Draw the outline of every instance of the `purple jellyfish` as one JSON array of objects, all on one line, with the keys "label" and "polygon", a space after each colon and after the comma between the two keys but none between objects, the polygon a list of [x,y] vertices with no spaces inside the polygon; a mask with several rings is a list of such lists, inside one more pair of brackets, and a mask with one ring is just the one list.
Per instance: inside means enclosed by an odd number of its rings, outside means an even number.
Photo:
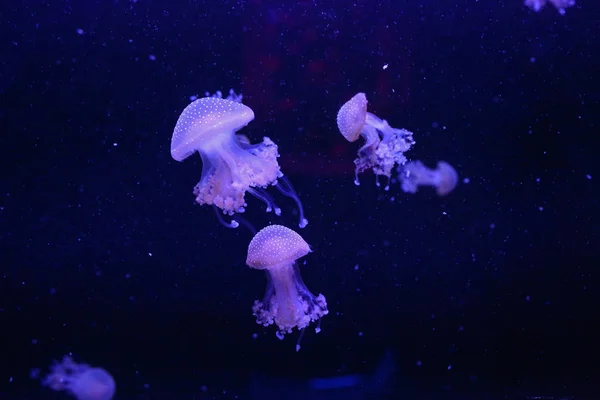
[{"label": "purple jellyfish", "polygon": [[559,14],[564,15],[566,12],[566,8],[570,7],[576,4],[574,0],[525,0],[524,3],[526,6],[535,11],[538,12],[543,9],[548,1],[553,4],[556,9],[558,10]]},{"label": "purple jellyfish", "polygon": [[435,170],[427,168],[421,161],[412,161],[399,168],[399,175],[402,191],[409,193],[416,193],[419,186],[432,186],[436,188],[436,191],[439,196],[445,196],[454,190],[458,182],[458,175],[455,169],[448,163],[443,161],[439,161]]},{"label": "purple jellyfish", "polygon": [[[278,147],[270,138],[264,137],[262,143],[251,145],[244,135],[236,135],[236,131],[244,127],[254,119],[254,111],[242,103],[217,97],[205,97],[197,100],[188,105],[181,114],[174,129],[171,145],[171,156],[177,161],[182,161],[198,151],[203,161],[202,175],[200,181],[195,187],[193,192],[199,205],[213,205],[229,215],[244,212],[246,206],[245,193],[248,192],[263,201],[267,206],[267,212],[274,211],[278,216],[280,212],[273,199],[264,189],[273,184],[283,194],[293,198],[298,207],[300,218],[299,227],[304,228],[308,222],[304,217],[302,205],[291,185],[283,175],[278,164]],[[218,214],[219,218],[226,226],[234,228],[240,225],[234,220],[227,225]]]},{"label": "purple jellyfish", "polygon": [[78,400],[109,400],[113,398],[116,389],[114,380],[108,372],[101,368],[92,367],[85,364],[77,364],[68,356],[65,355],[61,363],[55,362],[50,368],[50,373],[43,379],[42,384],[48,387],[55,391],[60,391],[64,390],[69,392]]},{"label": "purple jellyfish", "polygon": [[300,341],[305,329],[311,322],[319,321],[315,331],[320,333],[320,318],[328,313],[326,298],[320,293],[317,297],[311,293],[302,280],[296,261],[310,252],[309,246],[299,234],[289,228],[278,225],[271,225],[258,232],[251,241],[248,248],[247,265],[254,269],[267,270],[268,282],[266,293],[262,301],[255,301],[253,308],[253,313],[258,324],[265,326],[276,324],[278,328],[276,336],[282,340],[286,333],[291,333],[294,327],[301,330],[301,335],[297,343],[296,351],[300,350]]},{"label": "purple jellyfish", "polygon": [[379,187],[379,176],[384,176],[388,178],[385,190],[389,190],[389,181],[391,177],[392,170],[395,165],[403,165],[407,160],[404,153],[411,149],[415,142],[412,137],[413,133],[407,130],[392,128],[388,123],[367,111],[367,99],[365,93],[358,93],[341,107],[337,116],[337,123],[340,133],[350,142],[354,142],[362,135],[366,142],[358,151],[358,157],[354,162],[356,166],[354,184],[359,185],[358,174],[372,168],[377,178],[376,183]]}]

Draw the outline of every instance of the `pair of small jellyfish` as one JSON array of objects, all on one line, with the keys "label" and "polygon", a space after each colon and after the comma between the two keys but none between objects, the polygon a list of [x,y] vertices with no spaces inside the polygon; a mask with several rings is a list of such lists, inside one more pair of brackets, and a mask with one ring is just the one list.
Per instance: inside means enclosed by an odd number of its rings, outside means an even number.
[{"label": "pair of small jellyfish", "polygon": [[[212,205],[228,215],[244,212],[247,206],[244,194],[249,193],[265,203],[267,211],[280,215],[281,211],[274,199],[266,190],[270,186],[274,186],[284,195],[293,199],[298,207],[299,215],[299,227],[303,228],[309,223],[304,216],[303,207],[293,187],[283,174],[278,163],[278,146],[268,137],[264,137],[261,143],[252,144],[247,136],[236,133],[254,119],[254,111],[242,103],[242,96],[236,94],[232,90],[227,98],[223,98],[221,93],[195,100],[184,109],[177,121],[171,141],[171,156],[177,161],[182,161],[198,152],[202,160],[202,172],[200,180],[193,190],[196,202],[201,205]],[[218,220],[229,228],[235,228],[240,225],[235,219],[228,223],[223,220],[221,213],[217,212]]]},{"label": "pair of small jellyfish", "polygon": [[404,153],[410,150],[415,143],[412,132],[405,129],[399,129],[391,127],[388,122],[367,111],[367,99],[365,93],[358,93],[345,103],[340,109],[337,115],[337,127],[344,138],[350,142],[356,142],[360,136],[364,138],[365,143],[358,151],[358,156],[355,160],[355,185],[361,184],[357,175],[371,168],[376,177],[376,185],[380,186],[379,177],[383,175],[387,180],[385,190],[389,190],[389,184],[395,167],[397,169],[402,191],[409,193],[416,193],[419,186],[434,186],[438,195],[445,196],[453,190],[458,182],[458,175],[451,165],[443,161],[438,162],[436,169],[429,169],[420,161],[408,161]]},{"label": "pair of small jellyfish", "polygon": [[535,11],[538,12],[543,9],[546,5],[548,1],[558,10],[559,14],[564,15],[567,8],[575,5],[575,0],[525,0],[524,3],[526,6]]}]

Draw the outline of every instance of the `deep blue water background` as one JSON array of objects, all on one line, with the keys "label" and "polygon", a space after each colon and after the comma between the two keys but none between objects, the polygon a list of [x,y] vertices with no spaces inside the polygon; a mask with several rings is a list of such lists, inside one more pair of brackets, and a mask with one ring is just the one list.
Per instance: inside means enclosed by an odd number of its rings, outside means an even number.
[{"label": "deep blue water background", "polygon": [[[243,390],[251,373],[290,377],[327,376],[370,371],[386,348],[394,350],[398,381],[423,393],[549,389],[569,394],[589,392],[600,378],[597,356],[599,287],[598,164],[600,6],[582,1],[562,17],[551,7],[536,15],[518,1],[327,1],[174,2],[140,1],[7,1],[0,5],[0,298],[1,357],[0,392],[9,399],[37,398],[40,391],[28,373],[71,351],[81,360],[104,367],[115,376],[119,389],[157,398],[161,390],[187,399],[204,384],[210,389],[199,398],[230,398]],[[294,353],[295,336],[281,342],[254,322],[250,305],[265,292],[264,275],[243,265],[250,232],[221,228],[210,208],[195,206],[191,192],[202,171],[199,156],[177,164],[169,155],[172,129],[191,96],[231,88],[241,91],[257,119],[242,131],[256,141],[266,134],[279,145],[281,166],[301,196],[310,225],[300,232],[313,248],[301,270],[309,289],[326,294],[330,310],[319,335],[306,332],[301,353]],[[431,165],[441,159],[450,162],[468,182],[443,199],[426,190],[407,196],[394,184],[388,194],[375,187],[372,174],[364,174],[360,188],[353,184],[353,161],[358,145],[345,142],[334,125],[338,108],[359,90],[367,93],[372,111],[395,126],[414,131],[417,144],[408,156]],[[258,229],[270,222],[296,226],[293,202],[281,198],[284,217],[272,220],[252,198],[246,216]]]}]

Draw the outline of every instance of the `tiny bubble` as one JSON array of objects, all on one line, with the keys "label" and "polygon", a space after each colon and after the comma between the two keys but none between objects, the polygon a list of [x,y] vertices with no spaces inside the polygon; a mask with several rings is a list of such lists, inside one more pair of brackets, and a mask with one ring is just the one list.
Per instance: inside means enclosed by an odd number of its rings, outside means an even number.
[{"label": "tiny bubble", "polygon": [[77,34],[82,35],[85,33],[84,30],[79,28],[79,29],[76,30]]}]

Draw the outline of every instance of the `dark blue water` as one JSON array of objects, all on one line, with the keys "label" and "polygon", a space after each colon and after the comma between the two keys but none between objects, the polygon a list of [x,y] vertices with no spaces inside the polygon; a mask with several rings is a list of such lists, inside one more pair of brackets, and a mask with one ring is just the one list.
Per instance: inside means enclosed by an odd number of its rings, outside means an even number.
[{"label": "dark blue water", "polygon": [[[117,381],[117,399],[279,399],[522,398],[538,396],[597,399],[599,316],[598,132],[600,109],[600,7],[582,0],[562,17],[551,4],[536,14],[519,1],[239,1],[9,1],[0,4],[0,234],[0,397],[8,399],[69,398],[67,393],[54,393],[29,376],[32,368],[46,369],[52,361],[72,352],[74,359],[107,369]],[[177,118],[193,96],[233,89],[240,93],[257,118],[241,131],[255,141],[269,135],[279,146],[281,168],[300,195],[310,225],[299,232],[313,249],[300,270],[309,290],[326,295],[330,313],[322,319],[321,334],[307,329],[299,354],[294,351],[298,332],[279,342],[274,329],[257,326],[250,307],[265,294],[265,275],[244,265],[251,231],[221,227],[210,207],[195,205],[192,189],[201,176],[202,164],[197,155],[179,164],[170,157],[170,141]],[[354,186],[354,159],[360,144],[346,142],[335,127],[338,108],[358,91],[368,94],[369,110],[395,127],[412,130],[417,143],[407,156],[432,165],[444,159],[457,169],[461,181],[452,194],[440,198],[428,187],[408,195],[395,182],[388,192],[376,187],[373,173],[361,174],[361,186]],[[284,215],[264,214],[262,203],[249,197],[245,217],[257,230],[272,222],[295,228],[298,218],[293,200],[277,197]],[[308,384],[310,378],[347,377],[328,389]]]}]

